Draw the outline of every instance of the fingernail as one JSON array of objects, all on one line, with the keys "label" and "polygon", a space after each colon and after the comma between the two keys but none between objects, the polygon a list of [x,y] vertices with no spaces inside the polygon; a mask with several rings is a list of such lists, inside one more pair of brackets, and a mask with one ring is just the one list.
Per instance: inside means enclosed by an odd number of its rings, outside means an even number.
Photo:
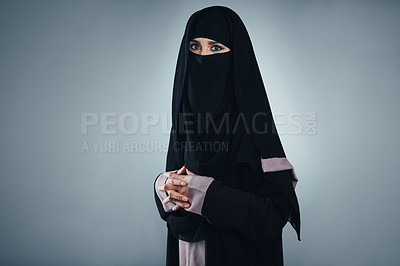
[{"label": "fingernail", "polygon": [[162,185],[157,189],[162,190],[163,190],[164,186]]},{"label": "fingernail", "polygon": [[183,206],[188,207],[189,207],[189,204],[186,204]]},{"label": "fingernail", "polygon": [[168,172],[164,174],[166,175],[164,176],[170,177],[170,172]]},{"label": "fingernail", "polygon": [[185,196],[181,199],[183,199],[183,201],[187,201],[188,199],[189,198]]},{"label": "fingernail", "polygon": [[186,183],[182,181],[181,184],[182,185],[186,185]]}]

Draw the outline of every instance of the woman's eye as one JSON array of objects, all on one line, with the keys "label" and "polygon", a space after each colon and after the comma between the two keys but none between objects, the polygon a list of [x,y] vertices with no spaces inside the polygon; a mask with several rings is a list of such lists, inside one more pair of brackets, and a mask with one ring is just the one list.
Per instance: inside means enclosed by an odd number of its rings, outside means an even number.
[{"label": "woman's eye", "polygon": [[201,47],[197,44],[193,43],[194,44],[190,44],[190,49],[193,50],[199,50],[200,48]]},{"label": "woman's eye", "polygon": [[211,47],[211,50],[214,51],[220,51],[224,49],[223,47],[218,45],[215,45]]}]

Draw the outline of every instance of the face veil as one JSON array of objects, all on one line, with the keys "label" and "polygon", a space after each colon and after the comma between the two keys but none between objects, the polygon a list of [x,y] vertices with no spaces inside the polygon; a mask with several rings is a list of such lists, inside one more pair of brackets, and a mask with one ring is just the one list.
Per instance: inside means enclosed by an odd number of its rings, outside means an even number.
[{"label": "face veil", "polygon": [[188,63],[188,68],[186,90],[187,103],[190,111],[204,118],[207,113],[213,118],[214,118],[224,111],[234,100],[234,85],[231,52],[220,53],[212,55],[208,55],[204,56],[189,52]]},{"label": "face veil", "polygon": [[[227,7],[213,6],[197,11],[189,18],[180,47],[174,81],[172,107],[172,125],[167,157],[166,171],[172,171],[181,168],[184,164],[191,171],[197,174],[209,176],[225,182],[231,181],[226,173],[231,168],[240,163],[248,164],[255,172],[260,174],[285,170],[291,170],[292,184],[278,178],[271,178],[269,181],[281,190],[291,202],[291,207],[281,206],[290,210],[289,221],[297,233],[298,240],[300,240],[300,212],[296,194],[294,189],[298,180],[292,165],[288,162],[276,129],[269,103],[249,36],[242,21],[236,13]],[[205,220],[202,216],[186,211],[182,208],[168,216],[168,225],[175,237],[190,242],[194,242],[204,239]],[[191,40],[198,37],[208,38],[219,42],[230,48],[229,52],[210,55],[198,55],[189,51],[189,44]],[[211,143],[228,143],[228,150],[199,149],[189,150],[190,144]],[[207,115],[213,123],[224,129],[219,131],[213,130],[207,131],[207,126],[212,125]],[[186,148],[182,149],[183,142]]]}]

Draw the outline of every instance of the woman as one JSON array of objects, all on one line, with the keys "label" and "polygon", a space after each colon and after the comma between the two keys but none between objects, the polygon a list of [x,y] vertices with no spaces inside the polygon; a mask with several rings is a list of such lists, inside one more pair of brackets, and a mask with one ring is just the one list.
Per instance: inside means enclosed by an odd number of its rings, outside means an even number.
[{"label": "woman", "polygon": [[154,181],[156,202],[161,218],[167,222],[168,233],[167,246],[167,266],[178,265],[204,266],[225,265],[283,265],[282,236],[283,227],[289,221],[295,230],[300,242],[300,213],[295,188],[297,179],[292,166],[286,157],[277,133],[259,69],[255,57],[250,39],[243,23],[237,14],[227,7],[213,6],[197,11],[189,18],[180,47],[174,82],[172,114],[173,118],[167,160],[166,172],[160,174]]}]

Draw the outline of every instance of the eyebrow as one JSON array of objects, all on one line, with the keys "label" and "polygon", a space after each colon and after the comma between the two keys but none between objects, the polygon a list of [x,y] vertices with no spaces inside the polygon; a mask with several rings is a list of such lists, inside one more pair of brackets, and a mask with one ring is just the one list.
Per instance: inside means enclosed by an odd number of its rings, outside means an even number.
[{"label": "eyebrow", "polygon": [[[209,41],[208,44],[221,44],[219,42],[215,41]],[[200,43],[200,42],[196,40],[192,40],[191,42]]]}]

